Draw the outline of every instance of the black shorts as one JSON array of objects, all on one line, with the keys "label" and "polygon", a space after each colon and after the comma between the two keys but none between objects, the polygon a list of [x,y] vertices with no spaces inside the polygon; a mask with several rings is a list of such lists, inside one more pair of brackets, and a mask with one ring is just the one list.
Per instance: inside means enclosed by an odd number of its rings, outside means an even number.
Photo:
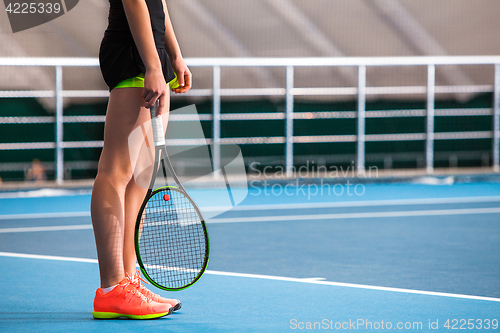
[{"label": "black shorts", "polygon": [[[143,75],[146,70],[139,53],[135,44],[117,42],[104,37],[101,43],[99,54],[100,67],[104,80],[108,86],[110,91],[120,83],[121,81],[135,77],[142,73]],[[157,48],[160,61],[161,62],[164,76],[167,83],[174,79],[175,75],[167,54],[165,48]]]}]

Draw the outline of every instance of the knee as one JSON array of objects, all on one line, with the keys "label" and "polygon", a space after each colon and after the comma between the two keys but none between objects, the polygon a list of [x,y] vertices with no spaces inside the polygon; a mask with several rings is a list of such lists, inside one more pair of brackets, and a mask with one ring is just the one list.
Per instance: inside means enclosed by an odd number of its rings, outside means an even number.
[{"label": "knee", "polygon": [[106,181],[112,184],[117,187],[121,187],[125,188],[129,182],[133,179],[133,169],[129,166],[116,164],[116,163],[111,164],[107,163],[103,163],[101,161],[98,167],[98,171],[96,179],[106,179]]}]

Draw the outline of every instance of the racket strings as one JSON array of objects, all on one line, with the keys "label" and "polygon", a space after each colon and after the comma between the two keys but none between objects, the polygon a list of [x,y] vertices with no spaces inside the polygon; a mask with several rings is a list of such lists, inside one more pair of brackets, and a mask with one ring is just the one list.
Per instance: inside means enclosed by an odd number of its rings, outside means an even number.
[{"label": "racket strings", "polygon": [[[180,191],[168,188],[156,192],[150,197],[143,212],[139,246],[141,260],[150,278],[158,284],[168,288],[176,289],[184,287],[192,283],[204,268],[206,253],[206,242],[205,233],[200,216],[189,199]],[[163,199],[165,194],[169,196],[168,200]]]}]

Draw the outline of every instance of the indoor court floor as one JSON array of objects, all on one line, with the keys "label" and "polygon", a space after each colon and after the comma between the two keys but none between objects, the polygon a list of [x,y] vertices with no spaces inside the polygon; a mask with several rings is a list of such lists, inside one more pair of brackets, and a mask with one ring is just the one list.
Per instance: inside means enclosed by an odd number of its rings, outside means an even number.
[{"label": "indoor court floor", "polygon": [[[198,283],[184,291],[173,293],[154,290],[162,295],[181,299],[183,306],[180,311],[163,318],[149,321],[117,320],[93,320],[91,313],[95,289],[99,287],[99,276],[89,210],[91,190],[38,190],[0,193],[0,332],[130,332],[134,331],[191,332],[274,332],[328,330],[333,331],[402,331],[443,332],[461,328],[470,331],[497,331],[500,317],[500,184],[492,182],[436,185],[418,183],[390,184],[362,184],[349,192],[333,185],[307,185],[283,189],[250,187],[247,198],[238,206],[207,221],[211,250],[208,270]],[[200,206],[212,211],[218,207],[208,207],[205,198],[222,195],[222,189],[198,189],[190,192]]]}]

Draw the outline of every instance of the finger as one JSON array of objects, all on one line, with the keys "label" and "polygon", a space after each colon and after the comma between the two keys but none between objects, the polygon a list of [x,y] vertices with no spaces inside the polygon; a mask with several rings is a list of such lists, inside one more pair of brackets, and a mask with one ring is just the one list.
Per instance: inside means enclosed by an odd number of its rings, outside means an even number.
[{"label": "finger", "polygon": [[182,84],[178,84],[182,87],[181,88],[185,86],[186,86],[186,76],[188,75],[188,71],[186,70],[185,70],[182,76]]},{"label": "finger", "polygon": [[178,80],[180,88],[181,86],[182,88],[185,84],[184,73],[185,73],[184,71],[178,75]]},{"label": "finger", "polygon": [[166,95],[164,94],[158,98],[159,104],[158,111],[157,115],[161,115],[162,114],[164,109],[166,105]]},{"label": "finger", "polygon": [[166,103],[166,95],[165,93],[160,95],[159,94],[158,101],[159,107],[165,107]]},{"label": "finger", "polygon": [[152,93],[150,99],[148,100],[145,99],[146,103],[146,108],[151,108],[155,103],[158,98],[158,93]]},{"label": "finger", "polygon": [[148,100],[149,101],[151,97],[149,92],[145,92],[147,91],[143,92],[142,97],[146,102],[146,104]]},{"label": "finger", "polygon": [[145,100],[149,101],[150,97],[151,98],[153,91],[147,88],[143,88],[143,92],[142,96]]},{"label": "finger", "polygon": [[185,88],[187,88],[187,90],[186,91],[190,89],[192,85],[192,74],[190,72],[186,72],[185,79]]},{"label": "finger", "polygon": [[153,98],[147,103],[146,108],[152,108],[156,102],[157,98],[155,97]]},{"label": "finger", "polygon": [[148,89],[144,89],[143,95],[142,96],[146,103],[148,103],[151,99],[153,96],[153,91],[152,91]]},{"label": "finger", "polygon": [[192,74],[187,71],[185,75],[185,83],[183,87],[180,87],[173,90],[173,92],[177,94],[184,93],[191,89],[192,83]]},{"label": "finger", "polygon": [[187,85],[184,87],[179,88],[179,93],[184,93],[190,90],[191,87]]}]

